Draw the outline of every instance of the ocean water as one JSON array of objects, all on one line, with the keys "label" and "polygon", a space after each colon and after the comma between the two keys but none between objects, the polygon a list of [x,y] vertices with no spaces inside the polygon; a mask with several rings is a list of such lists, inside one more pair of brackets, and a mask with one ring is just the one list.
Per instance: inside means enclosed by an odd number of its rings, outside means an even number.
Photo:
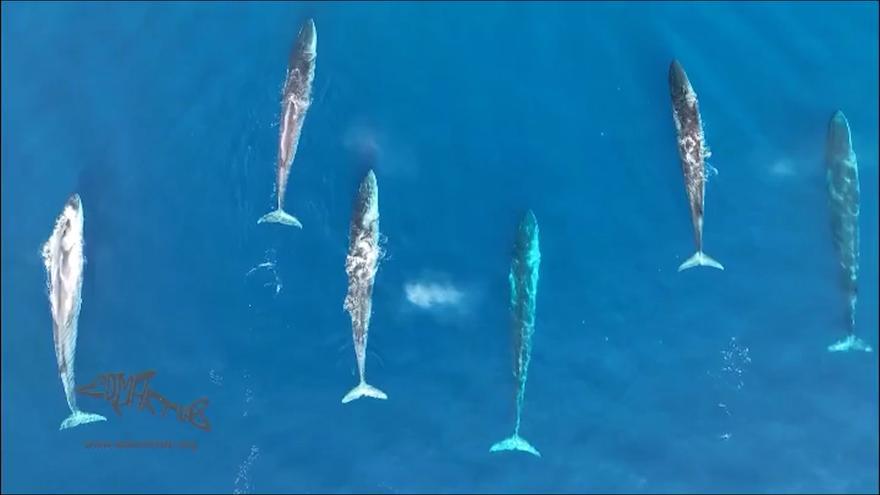
[{"label": "ocean water", "polygon": [[[2,491],[7,492],[259,493],[282,492],[878,492],[878,353],[827,353],[825,347],[842,336],[845,301],[838,288],[823,163],[827,121],[838,108],[849,118],[861,174],[861,265],[857,333],[878,348],[878,3],[552,3],[2,3]],[[130,405],[116,412],[108,401],[80,394],[79,405],[109,420],[58,431],[68,411],[58,375],[41,250],[67,197],[76,191],[84,203],[87,260],[76,362],[77,383],[88,384],[104,373],[156,371],[149,387],[180,404],[206,397],[210,431]],[[353,198],[359,181],[371,167],[377,175],[385,255],[376,277],[366,376],[390,398],[339,403],[356,381],[350,322],[342,307],[347,282],[344,268]],[[488,452],[513,430],[512,341],[507,278],[517,223],[529,207],[538,217],[542,255],[535,336],[521,432],[543,455]],[[672,58],[680,60],[698,94],[714,168],[706,193],[705,249],[727,268],[675,271],[694,249],[675,139],[666,71]],[[255,222],[273,207],[280,94],[290,49],[300,25],[311,16],[318,27],[318,55],[314,93],[286,195],[286,208],[303,222],[303,230]]]}]

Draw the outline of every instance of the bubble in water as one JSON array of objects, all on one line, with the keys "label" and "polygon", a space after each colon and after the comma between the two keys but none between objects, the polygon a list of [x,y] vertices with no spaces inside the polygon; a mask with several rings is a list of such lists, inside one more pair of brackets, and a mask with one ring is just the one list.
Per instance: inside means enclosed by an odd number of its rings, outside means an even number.
[{"label": "bubble in water", "polygon": [[[744,375],[751,361],[748,347],[741,344],[736,337],[732,337],[725,348],[721,350],[721,363],[720,370],[706,372],[717,380],[717,384],[721,387],[721,394],[725,400],[717,402],[717,407],[725,414],[725,422],[729,421],[732,416],[730,404],[736,402],[736,394],[745,386]],[[733,435],[729,432],[724,432],[717,437],[721,440],[726,441]]]},{"label": "bubble in water", "polygon": [[736,339],[736,337],[732,337],[727,347],[721,351],[722,359],[722,379],[729,385],[737,390],[743,389],[744,384],[743,376],[745,370],[751,362],[749,354],[749,348],[740,344]]},{"label": "bubble in water", "polygon": [[216,370],[212,369],[209,372],[209,377],[212,383],[218,386],[222,386],[223,382],[223,378]]},{"label": "bubble in water", "polygon": [[741,389],[744,384],[742,378],[744,368],[750,361],[748,354],[748,348],[740,346],[735,337],[730,340],[727,348],[721,350],[722,362],[721,372],[723,376],[729,379],[732,386],[737,389]]},{"label": "bubble in water", "polygon": [[258,275],[265,280],[261,287],[268,287],[274,289],[274,297],[279,294],[283,286],[283,284],[276,270],[276,255],[274,249],[267,249],[266,254],[265,261],[250,269],[244,276],[249,277]]},{"label": "bubble in water", "polygon": [[242,417],[247,417],[249,412],[249,407],[253,399],[253,393],[252,389],[248,388],[245,391],[245,400],[244,398],[245,405]]},{"label": "bubble in water", "polygon": [[259,449],[256,445],[252,445],[248,456],[239,467],[238,473],[234,483],[235,487],[233,493],[236,494],[245,494],[250,493],[253,488],[250,478],[250,469],[259,454]]},{"label": "bubble in water", "polygon": [[[713,166],[706,162],[704,166],[705,170],[704,177],[704,181],[708,183],[711,179],[719,175],[719,172],[717,168]],[[708,148],[706,153],[709,153]]]},{"label": "bubble in water", "polygon": [[[252,389],[246,386],[244,398],[243,417],[247,417],[249,413],[250,404],[253,402],[254,396]],[[243,378],[245,382],[249,382],[250,376],[249,371],[245,370],[243,373]]]}]

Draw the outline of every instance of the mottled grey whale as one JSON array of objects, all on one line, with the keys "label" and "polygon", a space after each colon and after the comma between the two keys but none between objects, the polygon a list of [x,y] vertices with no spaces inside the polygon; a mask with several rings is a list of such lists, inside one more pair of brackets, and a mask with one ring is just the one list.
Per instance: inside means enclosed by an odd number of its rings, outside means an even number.
[{"label": "mottled grey whale", "polygon": [[840,283],[847,301],[847,313],[845,323],[846,337],[828,347],[828,351],[844,351],[853,350],[872,351],[871,347],[855,336],[856,314],[856,306],[858,295],[859,249],[859,214],[860,190],[857,158],[853,150],[850,129],[847,119],[841,111],[836,111],[829,121],[826,148],[827,185],[834,245],[838,256],[840,272]]},{"label": "mottled grey whale", "polygon": [[541,256],[539,242],[539,227],[534,213],[529,209],[521,222],[518,229],[509,276],[511,313],[514,347],[513,373],[516,383],[514,432],[511,436],[492,445],[490,452],[513,450],[522,451],[540,457],[540,452],[520,435],[521,418],[532,347],[532,339],[535,329],[536,301]]},{"label": "mottled grey whale", "polygon": [[705,138],[696,94],[685,72],[677,60],[673,60],[669,69],[669,82],[673,111],[673,116],[677,133],[679,153],[691,214],[697,252],[677,268],[681,271],[696,266],[708,266],[722,270],[724,266],[703,252],[702,238],[704,219],[704,202],[706,178],[706,166],[705,161],[710,155]]},{"label": "mottled grey whale", "polygon": [[348,279],[348,289],[343,308],[349,312],[352,324],[352,335],[359,375],[359,384],[349,391],[342,399],[343,404],[364,396],[387,400],[387,394],[366,382],[365,375],[365,362],[372,302],[373,285],[381,252],[379,244],[379,226],[378,187],[375,174],[370,170],[360,184],[354,204],[350,228],[350,244],[346,262],[346,271]]}]

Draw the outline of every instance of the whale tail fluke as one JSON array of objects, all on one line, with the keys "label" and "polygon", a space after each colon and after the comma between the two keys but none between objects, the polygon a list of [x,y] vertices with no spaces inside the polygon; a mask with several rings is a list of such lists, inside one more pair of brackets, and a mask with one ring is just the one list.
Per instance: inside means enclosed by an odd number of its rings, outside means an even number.
[{"label": "whale tail fluke", "polygon": [[365,396],[383,400],[387,399],[387,395],[381,390],[362,381],[362,382],[348,392],[343,398],[341,402],[344,404]]},{"label": "whale tail fluke", "polygon": [[95,422],[106,421],[105,417],[101,415],[79,411],[74,411],[64,420],[62,422],[58,431],[75,427],[79,425]]},{"label": "whale tail fluke", "polygon": [[694,255],[680,265],[678,269],[679,273],[683,270],[697,266],[709,266],[720,270],[724,270],[724,266],[703,252],[698,250]]},{"label": "whale tail fluke", "polygon": [[279,208],[261,217],[257,222],[258,224],[263,223],[275,223],[302,228],[302,225],[298,219],[284,211],[283,209]]},{"label": "whale tail fluke", "polygon": [[507,451],[515,450],[529,453],[537,457],[541,457],[540,452],[527,441],[516,433],[510,437],[496,443],[490,448],[490,452]]},{"label": "whale tail fluke", "polygon": [[863,341],[853,334],[851,334],[844,338],[827,347],[828,352],[844,352],[852,350],[859,351],[872,352],[873,349]]}]

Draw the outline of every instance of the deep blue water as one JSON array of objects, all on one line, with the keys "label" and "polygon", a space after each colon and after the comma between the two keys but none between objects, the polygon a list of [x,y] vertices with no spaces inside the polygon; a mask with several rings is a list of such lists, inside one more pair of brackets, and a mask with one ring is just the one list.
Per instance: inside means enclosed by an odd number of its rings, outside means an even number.
[{"label": "deep blue water", "polygon": [[[830,229],[823,159],[827,120],[836,108],[848,116],[861,172],[861,266],[858,333],[876,348],[878,341],[878,7],[876,3],[221,3],[2,3],[2,488],[4,492],[538,492],[799,492],[876,492],[878,488],[878,358],[876,353],[829,354],[824,348],[840,336],[844,311]],[[129,406],[118,416],[106,401],[80,395],[82,409],[107,415],[109,421],[57,431],[68,412],[57,371],[40,249],[67,197],[77,191],[84,201],[87,260],[76,367],[80,385],[102,373],[156,371],[151,387],[177,402],[209,397],[210,432]],[[349,318],[343,309],[348,228],[356,184],[371,165],[379,180],[381,223],[388,253],[377,274],[366,374],[390,399],[339,403],[356,381]],[[489,447],[513,429],[508,275],[515,226],[528,207],[540,222],[542,254],[536,328],[522,432],[544,455],[489,454]],[[707,186],[705,249],[727,268],[675,271],[694,250],[668,95],[667,71],[671,58],[679,58],[698,94],[716,175]],[[290,45],[307,16],[318,25],[318,56],[314,95],[286,195],[286,207],[302,221],[304,230],[255,223],[272,206],[280,95]],[[195,441],[197,449],[87,449],[87,441]],[[408,301],[406,288],[433,284],[444,286],[455,301],[426,308]]]}]

